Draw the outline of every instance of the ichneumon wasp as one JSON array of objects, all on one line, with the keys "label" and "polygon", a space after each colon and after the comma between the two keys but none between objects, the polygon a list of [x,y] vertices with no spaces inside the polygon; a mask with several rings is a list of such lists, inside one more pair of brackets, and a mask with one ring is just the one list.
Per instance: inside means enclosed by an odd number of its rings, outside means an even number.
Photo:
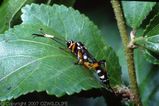
[{"label": "ichneumon wasp", "polygon": [[[77,60],[78,61],[74,63],[77,64],[78,64],[82,65],[87,68],[95,71],[99,77],[99,78],[104,85],[106,85],[107,88],[113,92],[113,89],[111,88],[107,72],[106,67],[106,61],[104,60],[97,61],[91,54],[87,49],[83,43],[79,41],[80,42],[78,42],[71,40],[68,41],[64,40],[61,39],[52,35],[51,35],[41,32],[41,34],[36,34],[38,33],[32,34],[32,35],[40,37],[44,37],[49,38],[53,40],[62,45],[66,46],[69,51],[76,56]],[[63,49],[63,50],[65,49],[61,48],[59,49]],[[65,44],[63,43],[64,41],[65,43]]]}]

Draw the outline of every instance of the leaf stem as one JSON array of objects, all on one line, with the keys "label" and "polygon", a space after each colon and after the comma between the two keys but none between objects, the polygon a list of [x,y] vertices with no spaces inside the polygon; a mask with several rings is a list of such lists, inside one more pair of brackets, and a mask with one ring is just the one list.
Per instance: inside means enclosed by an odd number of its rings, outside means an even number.
[{"label": "leaf stem", "polygon": [[142,101],[141,103],[140,95],[137,83],[135,70],[134,57],[134,53],[133,55],[134,50],[133,48],[129,48],[128,45],[129,44],[128,37],[125,24],[122,12],[122,9],[121,9],[119,0],[111,0],[112,5],[115,15],[117,22],[118,27],[122,41],[124,47],[124,51],[126,56],[128,67],[128,71],[130,79],[130,84],[132,92],[134,96],[134,102],[136,106],[142,106]]}]

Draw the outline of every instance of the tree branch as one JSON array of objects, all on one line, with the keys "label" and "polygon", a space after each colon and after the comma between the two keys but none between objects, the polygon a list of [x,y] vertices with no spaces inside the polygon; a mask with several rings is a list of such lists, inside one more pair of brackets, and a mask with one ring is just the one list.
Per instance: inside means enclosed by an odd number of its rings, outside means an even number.
[{"label": "tree branch", "polygon": [[142,102],[141,101],[138,87],[137,83],[135,70],[134,59],[134,53],[133,55],[134,50],[133,48],[129,48],[128,45],[129,44],[128,37],[125,24],[122,12],[120,5],[120,4],[119,0],[111,0],[112,5],[115,15],[117,22],[118,27],[122,41],[124,47],[124,51],[126,56],[128,67],[128,71],[130,79],[130,84],[132,92],[134,96],[134,102],[136,106],[142,106]]}]

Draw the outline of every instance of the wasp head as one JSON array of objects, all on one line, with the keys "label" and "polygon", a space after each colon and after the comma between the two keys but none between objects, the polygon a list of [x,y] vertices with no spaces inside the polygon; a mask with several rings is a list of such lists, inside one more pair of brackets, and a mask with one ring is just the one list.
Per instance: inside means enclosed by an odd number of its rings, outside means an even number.
[{"label": "wasp head", "polygon": [[70,46],[70,45],[74,42],[71,40],[66,42],[68,49]]}]

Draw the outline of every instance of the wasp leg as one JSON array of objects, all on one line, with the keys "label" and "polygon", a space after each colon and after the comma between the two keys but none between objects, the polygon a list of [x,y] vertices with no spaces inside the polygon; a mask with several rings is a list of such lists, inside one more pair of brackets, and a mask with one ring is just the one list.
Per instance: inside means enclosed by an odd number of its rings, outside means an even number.
[{"label": "wasp leg", "polygon": [[[82,59],[79,59],[75,62],[73,63],[76,65],[81,65],[82,63]],[[70,52],[70,50],[66,48],[62,48],[60,47],[58,48],[66,52]]]},{"label": "wasp leg", "polygon": [[106,64],[106,60],[101,60],[100,59],[99,64],[104,66],[105,68]]},{"label": "wasp leg", "polygon": [[73,63],[76,65],[79,65],[79,62],[77,61]]},{"label": "wasp leg", "polygon": [[83,60],[81,59],[79,59],[75,62],[74,63],[75,65],[79,65],[83,64]]},{"label": "wasp leg", "polygon": [[106,60],[100,60],[99,63],[101,64],[105,64],[106,62]]},{"label": "wasp leg", "polygon": [[79,61],[77,61],[73,63],[76,65],[80,65]]},{"label": "wasp leg", "polygon": [[93,64],[87,61],[88,62],[84,62],[83,65],[90,70],[94,69],[93,68]]}]

